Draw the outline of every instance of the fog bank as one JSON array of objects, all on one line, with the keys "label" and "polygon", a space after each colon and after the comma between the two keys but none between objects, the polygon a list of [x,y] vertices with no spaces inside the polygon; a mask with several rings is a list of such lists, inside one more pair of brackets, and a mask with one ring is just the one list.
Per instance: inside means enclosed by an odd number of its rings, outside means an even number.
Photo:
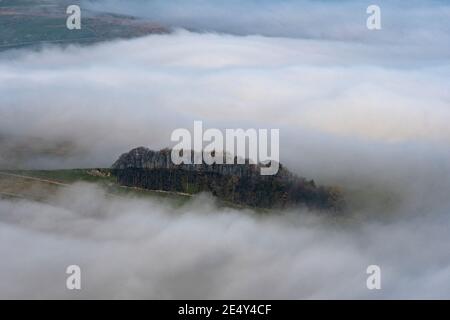
[{"label": "fog bank", "polygon": [[[175,208],[169,204],[147,200],[110,198],[101,190],[93,186],[79,184],[56,196],[49,205],[25,201],[13,202],[4,200],[0,201],[0,251],[3,259],[0,265],[0,298],[89,298],[215,299],[336,298],[449,298],[450,290],[448,285],[450,256],[447,249],[449,219],[447,211],[385,223],[380,221],[364,222],[348,220],[337,221],[311,213],[295,211],[263,216],[251,212],[217,208],[210,197],[202,195],[180,208]],[[65,289],[66,266],[78,264],[82,270],[82,291],[72,292]],[[382,290],[369,291],[366,287],[366,267],[372,263],[382,267]]]}]

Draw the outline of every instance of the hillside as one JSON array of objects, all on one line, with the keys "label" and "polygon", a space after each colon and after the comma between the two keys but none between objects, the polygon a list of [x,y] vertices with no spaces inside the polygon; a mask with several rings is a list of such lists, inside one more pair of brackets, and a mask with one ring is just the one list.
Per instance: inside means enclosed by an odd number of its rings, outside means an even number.
[{"label": "hillside", "polygon": [[112,166],[112,174],[117,177],[118,183],[124,186],[155,190],[192,194],[203,192],[208,192],[225,201],[241,205],[259,208],[281,208],[303,206],[314,209],[321,209],[333,211],[340,211],[344,205],[344,200],[339,188],[318,186],[311,180],[295,176],[280,164],[280,169],[276,175],[268,176],[259,175],[261,164],[251,164],[247,163],[242,165],[234,164],[186,164],[176,165],[171,162],[170,157],[171,150],[167,149],[155,151],[140,147],[122,155]]},{"label": "hillside", "polygon": [[128,38],[141,36],[153,33],[166,33],[168,29],[158,24],[123,15],[95,12],[82,8],[82,25],[81,30],[67,30],[66,25],[66,9],[68,5],[79,4],[79,1],[53,0],[34,1],[30,0],[1,0],[0,5],[0,51],[14,48],[27,47],[36,47],[46,44],[87,44],[119,38]]},{"label": "hillside", "polygon": [[21,199],[44,202],[51,201],[53,196],[63,189],[69,187],[73,184],[78,182],[82,182],[95,184],[103,188],[108,195],[114,197],[128,196],[142,198],[147,198],[160,200],[165,199],[169,200],[172,205],[182,205],[192,197],[180,194],[139,189],[137,188],[128,188],[117,184],[115,179],[110,173],[110,169],[70,169],[68,170],[14,170],[0,171],[0,198]]}]

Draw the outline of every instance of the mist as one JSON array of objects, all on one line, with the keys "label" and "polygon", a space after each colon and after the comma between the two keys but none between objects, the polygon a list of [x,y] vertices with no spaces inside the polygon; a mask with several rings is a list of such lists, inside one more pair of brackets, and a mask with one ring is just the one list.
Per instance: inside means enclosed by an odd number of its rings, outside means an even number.
[{"label": "mist", "polygon": [[[32,203],[27,201],[0,201],[0,250],[3,259],[0,268],[0,298],[113,299],[123,298],[178,299],[263,299],[362,298],[366,299],[391,298],[448,298],[450,293],[447,281],[450,275],[449,262],[450,257],[447,251],[449,216],[444,212],[385,223],[373,221],[369,223],[344,219],[333,220],[326,216],[300,210],[281,212],[275,215],[262,215],[254,212],[219,208],[208,195],[200,195],[182,207],[175,207],[161,201],[111,198],[95,186],[78,184],[56,195],[49,204]],[[65,268],[74,263],[82,268],[82,290],[72,292],[65,289]],[[369,291],[366,287],[366,267],[372,264],[378,264],[383,270],[382,290]]]},{"label": "mist", "polygon": [[156,149],[171,146],[170,133],[177,128],[192,128],[194,120],[203,120],[205,128],[280,128],[280,154],[282,163],[296,173],[324,184],[341,184],[363,188],[371,184],[390,192],[419,185],[415,181],[428,181],[427,175],[438,190],[449,180],[449,141],[450,96],[448,92],[450,70],[445,62],[439,66],[404,60],[399,50],[398,57],[380,54],[390,48],[362,47],[341,43],[251,36],[243,37],[213,34],[199,34],[181,30],[169,35],[156,35],[130,40],[123,40],[87,47],[49,48],[39,51],[20,50],[4,53],[0,59],[0,134],[3,138],[0,142],[0,168],[49,169],[83,167],[108,167],[124,152],[141,145]]},{"label": "mist", "polygon": [[[431,52],[423,45],[432,43],[440,45],[439,49],[430,51],[448,52],[449,27],[446,22],[450,16],[449,2],[416,0],[406,2],[398,0],[363,1],[289,0],[247,0],[243,1],[175,0],[171,1],[157,0],[83,0],[82,5],[90,9],[130,15],[159,22],[174,28],[183,28],[199,32],[216,32],[240,35],[260,35],[272,37],[280,37],[372,43],[385,43],[422,46],[422,52]],[[366,28],[367,6],[377,4],[382,9],[383,32],[371,32]],[[448,41],[438,42],[438,38],[444,38]]]},{"label": "mist", "polygon": [[[85,1],[89,9],[133,15],[171,26],[171,33],[83,46],[46,46],[37,50],[10,50],[0,53],[0,169],[44,169],[108,167],[123,153],[140,145],[156,150],[171,146],[170,135],[175,128],[192,129],[194,120],[202,120],[206,128],[280,128],[280,160],[292,172],[325,185],[337,185],[343,190],[349,207],[339,217],[302,209],[278,210],[269,214],[220,207],[209,194],[198,195],[180,208],[167,201],[112,196],[95,185],[78,184],[60,191],[45,202],[0,199],[0,298],[152,298],[156,299],[361,298],[450,298],[450,256],[449,252],[450,170],[450,83],[448,5],[440,1],[412,1],[404,9],[398,1],[382,2],[383,30],[374,34],[365,29],[365,3],[347,0],[341,5],[323,1],[257,1],[217,3],[201,1]],[[65,268],[72,264],[81,265],[84,289],[76,293],[65,289]],[[382,290],[369,291],[366,287],[366,268],[373,263],[382,267]]]}]

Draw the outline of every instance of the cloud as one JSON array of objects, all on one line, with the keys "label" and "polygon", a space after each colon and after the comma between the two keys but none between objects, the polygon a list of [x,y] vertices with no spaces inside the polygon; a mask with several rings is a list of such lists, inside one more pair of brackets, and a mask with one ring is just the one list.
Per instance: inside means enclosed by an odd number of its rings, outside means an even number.
[{"label": "cloud", "polygon": [[18,51],[12,59],[7,52],[0,60],[1,134],[74,142],[80,149],[79,165],[96,166],[110,164],[118,154],[133,146],[142,144],[157,147],[168,146],[171,131],[179,126],[189,127],[194,119],[202,119],[210,127],[265,127],[296,128],[320,134],[395,143],[415,141],[448,146],[450,134],[446,119],[450,116],[448,86],[450,70],[446,64],[439,66],[417,65],[416,61],[403,61],[402,53],[389,57],[376,47],[317,41],[268,38],[257,36],[241,37],[192,33],[181,31],[174,34],[150,36],[133,40],[119,41],[89,47],[49,48],[39,52]]},{"label": "cloud", "polygon": [[85,0],[82,5],[90,9],[131,15],[148,19],[174,27],[202,31],[210,31],[243,35],[257,35],[357,42],[382,42],[410,44],[439,43],[437,39],[444,37],[447,41],[441,42],[440,53],[447,47],[450,28],[446,22],[450,16],[450,7],[446,1],[409,1],[407,6],[403,1],[390,1],[382,0],[375,2],[381,8],[382,18],[382,32],[371,32],[366,27],[366,21],[369,15],[365,12],[368,6],[374,4],[373,1],[346,1],[274,0],[218,1],[196,0],[176,0],[172,1],[156,0],[149,1],[141,0]]},{"label": "cloud", "polygon": [[[448,6],[443,2],[415,2],[399,13],[399,1],[382,9],[386,22],[383,33],[370,34],[352,24],[365,20],[364,9],[358,18],[353,17],[356,1],[339,6],[324,2],[264,2],[257,8],[254,2],[208,5],[201,1],[170,4],[130,1],[127,11],[116,1],[93,3],[96,9],[143,15],[176,27],[189,27],[202,33],[176,29],[173,33],[105,43],[90,46],[46,47],[39,51],[13,50],[0,53],[0,168],[47,168],[108,167],[124,152],[141,145],[157,149],[170,145],[170,133],[177,128],[192,128],[193,120],[202,120],[208,128],[279,128],[281,133],[281,160],[294,172],[324,184],[338,184],[344,188],[350,205],[345,217],[337,220],[305,212],[281,212],[277,215],[261,217],[254,213],[218,208],[207,198],[201,198],[181,208],[153,200],[113,199],[91,186],[79,185],[46,203],[0,201],[0,253],[7,263],[0,263],[1,297],[79,297],[63,290],[65,266],[79,263],[84,271],[87,285],[80,297],[217,298],[339,298],[448,297],[448,256],[447,252],[450,179],[450,130],[447,123],[450,117],[448,24]],[[369,292],[365,287],[365,268],[370,264],[380,264],[386,281],[382,292]],[[330,9],[329,16],[320,18],[322,6]],[[184,19],[175,9],[182,4]],[[161,11],[149,10],[161,5]]]},{"label": "cloud", "polygon": [[[202,195],[181,207],[158,201],[126,198],[111,198],[95,186],[79,184],[61,192],[47,204],[33,203],[26,201],[0,201],[0,250],[3,262],[0,266],[0,298],[135,298],[176,299],[297,298],[444,298],[450,295],[446,281],[450,274],[447,250],[449,217],[443,212],[430,216],[412,217],[408,220],[395,220],[388,223],[373,220],[364,222],[347,220],[331,222],[329,218],[306,212],[283,212],[277,215],[266,215],[217,207],[209,197]],[[66,266],[78,264],[82,270],[82,289],[79,293],[65,290]],[[382,290],[377,292],[366,290],[366,267],[372,263],[382,267]]]},{"label": "cloud", "polygon": [[[438,194],[445,189],[450,176],[448,147],[450,134],[446,119],[450,118],[448,86],[449,70],[445,63],[439,68],[414,61],[405,61],[399,51],[397,56],[388,57],[375,47],[319,41],[194,33],[179,31],[169,35],[155,35],[132,40],[117,41],[88,47],[48,48],[41,51],[15,51],[4,54],[0,60],[0,133],[5,137],[0,144],[2,167],[42,168],[109,167],[121,153],[137,146],[143,145],[156,149],[169,146],[171,130],[182,127],[192,129],[193,120],[203,120],[205,128],[281,128],[281,160],[294,172],[324,184],[336,184],[360,190],[373,188],[412,199],[426,187]],[[335,54],[325,55],[330,50]]]}]

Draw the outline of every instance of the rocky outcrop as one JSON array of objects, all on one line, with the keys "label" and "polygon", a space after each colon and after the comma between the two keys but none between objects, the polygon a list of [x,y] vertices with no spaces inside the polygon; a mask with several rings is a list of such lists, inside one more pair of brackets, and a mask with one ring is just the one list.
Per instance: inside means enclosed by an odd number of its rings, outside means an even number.
[{"label": "rocky outcrop", "polygon": [[201,192],[209,192],[223,200],[242,205],[265,208],[285,207],[302,205],[313,208],[339,211],[343,207],[343,201],[342,196],[338,189],[327,187],[317,187],[314,182],[295,176],[280,164],[280,168],[277,174],[272,176],[260,176],[260,168],[262,164],[233,164],[188,164],[174,165],[171,160],[171,150],[165,149],[158,151],[153,151],[146,148],[140,147],[122,155],[112,166],[112,174],[116,176],[119,184],[131,187],[138,187],[153,190],[160,190],[193,194]]}]

